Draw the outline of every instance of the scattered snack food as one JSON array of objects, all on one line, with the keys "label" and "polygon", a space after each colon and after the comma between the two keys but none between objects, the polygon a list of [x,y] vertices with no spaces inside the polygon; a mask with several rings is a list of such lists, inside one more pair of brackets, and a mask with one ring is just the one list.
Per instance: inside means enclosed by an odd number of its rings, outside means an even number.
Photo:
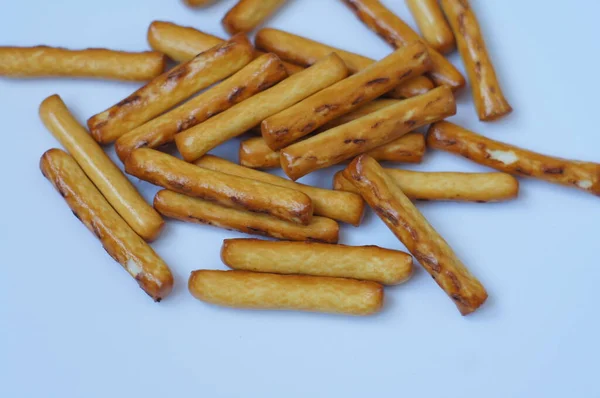
[{"label": "scattered snack food", "polygon": [[286,0],[239,0],[233,8],[229,10],[222,20],[223,26],[228,33],[232,34],[250,32],[273,14],[284,4]]},{"label": "scattered snack food", "polygon": [[449,53],[455,49],[455,41],[453,33],[447,21],[437,0],[405,0],[414,18],[425,41],[430,47],[443,54]]}]

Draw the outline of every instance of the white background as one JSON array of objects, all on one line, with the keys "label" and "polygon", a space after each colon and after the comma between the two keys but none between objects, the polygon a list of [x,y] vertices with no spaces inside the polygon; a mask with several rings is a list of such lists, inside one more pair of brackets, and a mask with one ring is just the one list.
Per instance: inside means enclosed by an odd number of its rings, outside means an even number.
[{"label": "white background", "polygon": [[[584,192],[532,180],[523,180],[518,200],[500,204],[425,203],[418,206],[488,290],[490,298],[477,313],[462,318],[452,303],[420,267],[408,284],[386,289],[386,306],[380,315],[362,318],[303,313],[231,310],[208,305],[192,298],[185,287],[189,272],[199,268],[224,268],[219,258],[221,240],[243,235],[210,227],[170,221],[154,247],[172,268],[177,282],[173,294],[158,305],[150,300],[71,213],[65,203],[38,171],[39,155],[58,144],[38,119],[38,104],[47,96],[58,92],[81,122],[131,93],[138,84],[85,80],[0,80],[0,114],[2,139],[0,205],[0,397],[184,397],[333,397],[396,396],[495,397],[600,397],[597,381],[600,354],[598,230],[600,223],[600,199]],[[460,94],[458,115],[450,119],[482,134],[544,153],[582,160],[599,161],[597,58],[600,2],[587,0],[565,2],[472,0],[506,95],[515,111],[500,122],[484,123],[477,121],[468,89]],[[53,45],[73,48],[100,47],[138,51],[147,49],[146,28],[155,19],[169,20],[225,37],[219,21],[234,2],[227,0],[205,10],[189,10],[176,0],[30,1],[1,0],[0,5],[0,45]],[[337,0],[292,0],[267,24],[376,58],[384,57],[391,49]],[[361,228],[343,226],[341,242],[404,248],[370,210]],[[489,169],[446,153],[430,152],[416,170],[485,171]],[[307,177],[303,181],[329,187],[333,169]],[[388,0],[383,2],[415,26],[402,0]],[[215,151],[235,161],[237,140]],[[134,179],[149,201],[157,189]],[[462,69],[458,53],[449,58]]]}]

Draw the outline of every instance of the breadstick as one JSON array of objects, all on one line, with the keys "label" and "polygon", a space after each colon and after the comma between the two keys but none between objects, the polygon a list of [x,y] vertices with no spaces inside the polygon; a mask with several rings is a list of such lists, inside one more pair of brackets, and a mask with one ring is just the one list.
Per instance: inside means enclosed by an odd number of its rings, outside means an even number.
[{"label": "breadstick", "polygon": [[511,107],[504,96],[500,86],[491,60],[488,53],[479,24],[468,0],[442,0],[441,4],[454,32],[461,57],[464,63],[472,90],[475,107],[480,120],[489,121],[497,119],[511,112]]},{"label": "breadstick", "polygon": [[49,180],[65,200],[75,215],[101,242],[104,248],[113,259],[123,266],[128,273],[135,279],[143,290],[157,302],[168,295],[172,289],[173,279],[170,269],[145,241],[137,235],[115,211],[81,169],[73,158],[63,151],[58,149],[50,149],[41,157],[40,168],[45,177]]},{"label": "breadstick", "polygon": [[285,3],[285,0],[239,0],[235,6],[228,11],[222,20],[222,23],[226,31],[230,34],[243,33],[251,31],[272,15],[280,7]]},{"label": "breadstick", "polygon": [[402,101],[395,105],[390,106],[287,147],[281,151],[281,165],[287,175],[294,180],[299,178],[313,171],[333,165],[399,138],[414,129],[455,114],[456,106],[452,92],[447,86],[441,86],[425,94]]},{"label": "breadstick", "polygon": [[310,198],[313,203],[315,215],[319,215],[358,226],[361,221],[364,209],[364,203],[362,199],[359,195],[344,192],[344,195],[339,195],[340,192],[310,186],[293,182],[284,178],[263,172],[247,168],[217,157],[209,155],[206,155],[195,162],[195,165],[211,170],[227,174],[250,179],[303,192]]},{"label": "breadstick", "polygon": [[193,7],[205,7],[211,5],[217,1],[215,0],[184,0],[184,1],[188,6]]},{"label": "breadstick", "polygon": [[[343,0],[368,27],[379,35],[395,48],[400,48],[416,41],[422,41],[418,34],[397,16],[388,9],[378,0]],[[437,85],[447,85],[455,91],[461,88],[465,85],[465,80],[461,73],[442,55],[433,48],[428,47],[428,51],[430,56],[432,66],[429,75]]]},{"label": "breadstick", "polygon": [[265,90],[285,78],[287,74],[279,58],[273,54],[266,54],[256,59],[228,79],[202,93],[170,111],[132,130],[119,138],[115,145],[117,153],[122,160],[126,159],[133,150],[142,147],[156,148],[174,140],[175,134],[200,123],[261,91]]},{"label": "breadstick", "polygon": [[344,176],[352,182],[360,192],[363,197],[387,226],[406,247],[455,303],[462,315],[466,315],[474,311],[486,301],[487,294],[483,286],[468,270],[458,258],[446,242],[429,223],[378,163],[367,155],[360,155],[344,171]]},{"label": "breadstick", "polygon": [[214,203],[165,190],[157,192],[154,201],[154,207],[164,216],[184,221],[210,225],[249,234],[270,237],[287,240],[302,241],[312,241],[328,243],[337,243],[339,235],[339,225],[333,220],[322,217],[314,216],[310,224],[304,225],[288,222],[269,216],[221,206]]},{"label": "breadstick", "polygon": [[415,20],[424,39],[430,47],[443,54],[453,51],[455,47],[455,40],[451,29],[446,20],[437,0],[405,0]]},{"label": "breadstick", "polygon": [[96,141],[104,144],[112,142],[127,132],[137,127],[183,101],[202,89],[229,76],[250,62],[253,56],[253,49],[247,38],[243,36],[236,36],[229,41],[197,55],[194,59],[178,66],[159,76],[120,102],[103,112],[91,117],[88,121],[88,126]]},{"label": "breadstick", "polygon": [[346,77],[347,69],[342,60],[336,54],[332,54],[311,67],[286,79],[279,84],[265,91],[251,97],[245,101],[210,119],[179,134],[175,138],[178,149],[186,161],[194,161],[212,149],[226,141],[243,133],[255,126],[268,117],[289,107],[316,92]]},{"label": "breadstick", "polygon": [[236,270],[240,270],[281,274],[297,274],[319,276],[339,277],[373,281],[388,285],[396,285],[409,279],[412,274],[412,257],[404,252],[386,249],[375,246],[351,246],[306,242],[292,242],[270,241],[255,239],[225,239],[221,251],[221,258],[223,263]]},{"label": "breadstick", "polygon": [[[518,180],[506,173],[469,173],[447,172],[419,172],[395,169],[384,169],[388,175],[400,188],[406,196],[414,200],[431,200],[473,202],[485,203],[509,200],[517,197],[519,188]],[[360,193],[356,187],[343,176],[343,172],[339,171],[334,176],[333,185],[335,190],[341,190],[351,192]]]},{"label": "breadstick", "polygon": [[596,163],[571,160],[548,156],[537,153],[487,138],[456,125],[448,122],[440,122],[432,125],[429,130],[427,140],[430,147],[453,153],[494,169],[515,175],[540,179],[554,183],[578,188],[596,195],[600,195],[600,164]]},{"label": "breadstick", "polygon": [[150,241],[155,239],[161,231],[164,222],[158,213],[149,205],[145,201],[117,166],[110,159],[84,128],[73,117],[62,100],[57,94],[45,99],[40,106],[39,113],[45,126],[67,150],[74,158],[90,179],[111,205],[136,233],[146,240]]},{"label": "breadstick", "polygon": [[256,212],[268,214],[281,219],[308,225],[312,217],[313,207],[310,198],[302,192],[257,181],[209,170],[190,164],[170,155],[149,148],[141,148],[132,152],[125,162],[125,168],[127,173],[154,184],[183,194],[215,201],[225,206]]},{"label": "breadstick", "polygon": [[251,309],[294,310],[355,315],[370,315],[380,311],[383,304],[383,287],[375,282],[338,278],[292,275],[283,275],[237,271],[198,270],[192,272],[188,285],[191,294],[198,299],[209,303],[229,307]]},{"label": "breadstick", "polygon": [[[280,30],[268,28],[264,28],[258,31],[255,40],[256,47],[262,50],[274,53],[284,60],[308,67],[313,64],[330,53],[334,52],[339,55],[346,64],[350,72],[354,74],[376,62],[375,60],[350,52],[346,51],[315,41]],[[426,76],[418,76],[396,87],[387,94],[395,98],[407,98],[425,93],[434,87],[432,82]]]},{"label": "breadstick", "polygon": [[43,46],[35,47],[0,47],[0,76],[17,77],[84,77],[136,81],[148,81],[163,73],[166,62],[164,55],[157,52],[143,52],[137,53],[100,49],[70,50],[62,48]]},{"label": "breadstick", "polygon": [[261,125],[262,135],[269,147],[274,150],[283,148],[314,131],[325,123],[353,110],[379,96],[411,77],[418,76],[429,69],[429,59],[425,47],[420,43],[414,43],[394,52],[394,53],[347,78],[264,120]]}]

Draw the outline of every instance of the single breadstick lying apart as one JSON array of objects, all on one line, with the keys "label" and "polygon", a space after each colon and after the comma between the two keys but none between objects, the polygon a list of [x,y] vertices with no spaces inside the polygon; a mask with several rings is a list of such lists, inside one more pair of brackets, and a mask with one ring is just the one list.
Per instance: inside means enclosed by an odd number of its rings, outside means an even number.
[{"label": "single breadstick lying apart", "polygon": [[430,65],[427,51],[421,43],[414,43],[394,52],[390,55],[355,74],[343,80],[264,120],[261,125],[262,135],[269,147],[274,150],[283,148],[314,131],[326,123],[340,116],[353,110],[383,94],[399,84],[428,70]]},{"label": "single breadstick lying apart", "polygon": [[281,274],[297,274],[319,276],[339,277],[373,281],[388,285],[393,285],[401,283],[409,279],[412,274],[412,257],[404,252],[386,249],[375,246],[348,246],[336,244],[327,244],[311,242],[293,242],[271,241],[255,239],[228,239],[223,241],[221,252],[221,258],[224,263],[233,269],[240,270]]},{"label": "single breadstick lying apart", "polygon": [[253,57],[253,49],[247,38],[239,35],[224,43],[197,55],[194,59],[178,66],[157,77],[120,102],[105,111],[91,117],[88,121],[88,126],[96,141],[104,144],[112,142],[124,134],[173,107],[202,89],[233,74],[247,64]]},{"label": "single breadstick lying apart", "polygon": [[40,163],[41,170],[45,177],[50,181],[65,200],[75,215],[101,242],[104,248],[113,259],[123,266],[128,273],[135,279],[143,290],[157,302],[168,295],[172,289],[173,279],[170,269],[145,241],[136,234],[120,216],[115,211],[81,169],[73,158],[63,151],[58,149],[51,149],[42,156]]},{"label": "single breadstick lying apart", "polygon": [[262,121],[272,115],[295,104],[305,98],[347,77],[347,68],[341,59],[335,54],[331,54],[306,70],[291,76],[275,86],[263,92],[257,94],[200,124],[178,134],[175,138],[178,149],[186,161],[194,161],[212,149],[230,139],[239,135],[256,126]]},{"label": "single breadstick lying apart", "polygon": [[484,303],[487,298],[487,294],[483,286],[468,270],[458,258],[446,242],[428,222],[394,181],[376,161],[367,155],[360,155],[344,171],[344,176],[353,183],[367,202],[388,227],[408,249],[453,301],[464,316],[471,313]]},{"label": "single breadstick lying apart", "polygon": [[442,0],[441,4],[455,34],[460,54],[465,66],[471,87],[475,106],[480,120],[485,121],[495,120],[513,111],[501,89],[492,63],[487,50],[479,24],[468,0]]},{"label": "single breadstick lying apart", "polygon": [[430,147],[457,154],[480,164],[511,174],[540,179],[554,183],[578,188],[596,195],[600,195],[600,164],[596,163],[570,160],[543,155],[508,144],[492,140],[448,122],[440,122],[432,125],[429,130],[427,140]]},{"label": "single breadstick lying apart", "polygon": [[141,196],[121,171],[111,160],[83,127],[73,117],[62,100],[57,94],[45,99],[40,106],[39,113],[45,126],[68,151],[74,158],[90,179],[111,205],[138,235],[149,241],[155,239],[161,231],[164,222],[160,216]]},{"label": "single breadstick lying apart", "polygon": [[280,7],[285,3],[285,0],[239,0],[235,6],[226,13],[222,20],[222,23],[226,31],[231,34],[250,32],[273,14]]},{"label": "single breadstick lying apart", "polygon": [[244,167],[215,156],[210,155],[206,155],[195,162],[197,166],[227,174],[259,181],[274,185],[296,190],[305,193],[311,200],[314,207],[314,214],[319,215],[358,226],[361,221],[364,209],[364,202],[360,196],[349,192],[344,192],[344,195],[339,195],[340,192],[310,186],[293,182],[284,178],[263,172]]},{"label": "single breadstick lying apart", "polygon": [[115,144],[116,150],[121,160],[125,160],[133,150],[142,147],[156,148],[160,146],[173,141],[176,134],[200,123],[261,91],[265,90],[287,77],[285,69],[278,57],[273,54],[266,54],[253,61],[235,74],[224,81],[168,112],[156,118],[151,120],[120,137]]},{"label": "single breadstick lying apart", "polygon": [[454,50],[455,46],[455,40],[451,29],[446,20],[437,0],[405,0],[415,20],[424,39],[430,47],[441,53],[448,53]]},{"label": "single breadstick lying apart", "polygon": [[[505,173],[470,173],[448,172],[419,172],[395,169],[384,169],[387,174],[400,188],[407,197],[416,200],[430,200],[476,202],[493,202],[509,200],[518,197],[519,183],[514,177]],[[343,171],[334,174],[333,185],[334,189],[352,192],[361,193],[354,185],[343,176]]]},{"label": "single breadstick lying apart", "polygon": [[198,299],[209,303],[229,307],[251,309],[294,310],[355,315],[370,315],[380,311],[383,304],[383,288],[380,284],[369,281],[359,281],[351,279],[294,275],[283,275],[238,271],[197,270],[192,272],[188,285],[191,294]]},{"label": "single breadstick lying apart", "polygon": [[[370,58],[346,51],[300,36],[276,29],[268,28],[264,28],[258,31],[255,40],[256,47],[262,50],[274,53],[284,60],[305,66],[310,66],[333,51],[340,56],[346,64],[349,70],[352,74],[357,73],[377,61]],[[424,76],[418,76],[401,84],[390,91],[387,95],[396,98],[407,98],[422,94],[428,91],[434,87],[430,79]]]},{"label": "single breadstick lying apart", "polygon": [[312,241],[328,243],[337,243],[339,235],[339,225],[333,220],[323,217],[314,216],[310,224],[304,225],[283,221],[279,219],[265,215],[221,206],[204,200],[187,196],[167,190],[162,190],[157,193],[154,200],[154,208],[164,216],[184,221],[210,225],[225,229],[232,230],[254,235],[264,236],[287,240],[300,241]]},{"label": "single breadstick lying apart", "polygon": [[204,7],[212,4],[216,2],[216,0],[184,0],[184,1],[188,6],[193,7]]},{"label": "single breadstick lying apart", "polygon": [[[377,0],[343,0],[368,27],[379,35],[395,48],[399,48],[414,42],[422,40],[414,30]],[[447,85],[455,91],[461,88],[465,85],[465,79],[457,69],[437,51],[429,46],[428,50],[431,60],[431,71],[428,73],[437,85]]]},{"label": "single breadstick lying apart", "polygon": [[45,46],[35,47],[0,47],[0,76],[17,77],[86,77],[135,81],[148,81],[163,73],[166,62],[164,55],[157,52],[147,52],[135,53],[102,49],[71,50]]},{"label": "single breadstick lying apart", "polygon": [[416,128],[445,118],[456,113],[456,106],[452,92],[447,86],[441,86],[419,96],[404,100],[395,105],[390,106],[297,143],[281,150],[281,165],[287,175],[294,180],[299,178],[313,171],[333,165],[397,139]]}]

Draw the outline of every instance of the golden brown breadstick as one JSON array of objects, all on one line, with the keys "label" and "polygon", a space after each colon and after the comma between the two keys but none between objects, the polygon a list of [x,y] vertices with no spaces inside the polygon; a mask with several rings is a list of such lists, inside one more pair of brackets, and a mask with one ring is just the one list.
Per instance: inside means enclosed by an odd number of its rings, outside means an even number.
[{"label": "golden brown breadstick", "polygon": [[51,149],[41,157],[40,168],[45,177],[50,181],[65,200],[75,215],[101,242],[104,248],[113,259],[123,266],[128,273],[136,280],[142,289],[156,301],[159,301],[171,292],[173,284],[173,278],[169,268],[163,261],[143,239],[137,235],[115,211],[81,169],[73,158],[63,151],[58,149]]},{"label": "golden brown breadstick", "polygon": [[[351,52],[345,51],[337,48],[280,30],[268,28],[264,28],[258,31],[255,40],[256,47],[262,50],[274,53],[284,60],[305,66],[309,66],[313,64],[330,53],[335,52],[343,59],[351,73],[356,73],[377,61]],[[426,76],[419,76],[401,84],[388,93],[388,96],[396,98],[407,98],[425,93],[434,87],[432,82]]]},{"label": "golden brown breadstick", "polygon": [[294,275],[283,275],[238,271],[196,270],[192,272],[188,285],[191,294],[199,300],[218,305],[237,308],[283,310],[294,310],[355,315],[369,315],[380,311],[383,304],[383,288],[379,283],[341,278],[322,277]]},{"label": "golden brown breadstick", "polygon": [[233,269],[240,270],[281,274],[295,274],[350,278],[362,280],[368,280],[388,285],[396,285],[409,279],[412,274],[412,257],[404,252],[386,249],[375,246],[348,246],[336,244],[327,244],[311,242],[293,242],[271,241],[255,239],[225,239],[221,251],[221,258],[224,263]]},{"label": "golden brown breadstick", "polygon": [[407,248],[455,303],[462,315],[471,313],[484,303],[487,298],[487,294],[483,286],[468,270],[458,258],[446,242],[429,223],[378,163],[367,155],[360,155],[344,171],[344,176],[351,181],[358,189],[363,197],[387,226]]},{"label": "golden brown breadstick", "polygon": [[267,214],[289,221],[305,224],[309,224],[313,214],[313,206],[309,197],[302,192],[257,181],[218,172],[195,166],[170,155],[149,148],[141,148],[132,152],[125,162],[125,166],[127,173],[154,184],[183,194],[215,201],[225,206]]},{"label": "golden brown breadstick", "polygon": [[73,117],[62,100],[57,94],[45,99],[40,106],[39,113],[44,124],[48,129],[65,148],[70,153],[107,200],[136,233],[146,240],[152,240],[156,238],[161,230],[164,222],[158,213],[149,205],[145,201],[117,166],[110,159],[82,126]]},{"label": "golden brown breadstick", "polygon": [[[418,34],[397,16],[388,9],[378,0],[343,0],[368,27],[379,35],[395,48],[399,48],[416,41],[422,41]],[[429,46],[428,50],[431,60],[431,71],[428,73],[437,85],[447,85],[455,91],[461,88],[465,85],[465,80],[461,73],[442,55]]]},{"label": "golden brown breadstick", "polygon": [[430,47],[443,54],[448,53],[454,50],[455,46],[454,36],[451,29],[446,20],[437,0],[405,0],[415,20],[424,39]]},{"label": "golden brown breadstick", "polygon": [[274,150],[283,148],[314,131],[324,124],[366,103],[388,91],[399,84],[428,70],[430,65],[427,51],[421,43],[414,43],[394,52],[390,55],[355,74],[343,80],[264,120],[261,124],[262,135],[269,147]]},{"label": "golden brown breadstick", "polygon": [[[505,173],[469,173],[447,172],[419,172],[395,169],[384,169],[388,175],[400,188],[407,197],[416,200],[445,200],[449,201],[490,202],[504,201],[515,198],[518,194],[519,184],[515,178]],[[343,176],[343,171],[334,174],[333,185],[335,190],[339,190],[360,193],[354,185]]]},{"label": "golden brown breadstick", "polygon": [[[339,195],[339,192],[310,186],[293,182],[284,178],[263,172],[250,169],[211,155],[205,155],[194,163],[198,166],[223,173],[254,180],[299,191],[304,193],[312,200],[314,208],[314,214],[319,215],[358,226],[361,221],[364,209],[364,203],[361,197],[355,194],[347,195]],[[348,191],[343,194],[350,194]]]},{"label": "golden brown breadstick", "polygon": [[230,34],[243,33],[251,31],[272,15],[280,7],[285,3],[285,0],[239,0],[235,6],[228,11],[222,20],[222,23],[226,31]]},{"label": "golden brown breadstick", "polygon": [[162,190],[155,196],[154,207],[164,216],[184,221],[210,225],[225,229],[238,231],[249,234],[271,237],[279,239],[299,241],[312,241],[328,243],[337,243],[339,235],[339,225],[333,220],[322,217],[314,216],[310,224],[305,226],[300,224],[287,222],[270,216],[224,207],[204,200],[191,197],[166,190]]},{"label": "golden brown breadstick", "polygon": [[483,121],[489,121],[497,119],[513,111],[501,89],[492,63],[487,50],[479,24],[468,0],[442,0],[441,4],[454,32],[461,57],[464,63],[472,90],[472,94],[479,119]]},{"label": "golden brown breadstick", "polygon": [[429,130],[427,140],[430,147],[453,153],[462,156],[475,162],[510,174],[541,179],[549,182],[578,188],[596,195],[600,195],[600,164],[596,163],[571,160],[543,155],[508,144],[490,139],[448,122],[440,122],[432,125]]},{"label": "golden brown breadstick", "polygon": [[255,126],[268,117],[289,107],[316,92],[346,77],[347,69],[342,60],[336,54],[331,54],[311,67],[286,79],[272,88],[251,97],[245,101],[210,119],[179,134],[175,138],[178,149],[186,161],[194,161],[212,149],[226,141],[245,132]]},{"label": "golden brown breadstick", "polygon": [[35,47],[0,47],[0,76],[17,77],[86,77],[136,81],[148,81],[163,73],[166,62],[164,55],[157,52],[143,52],[137,53],[100,49],[70,50],[62,48],[43,46]]},{"label": "golden brown breadstick", "polygon": [[137,127],[188,98],[200,90],[234,73],[250,62],[253,56],[253,49],[247,38],[239,35],[224,43],[197,55],[194,59],[178,66],[159,76],[120,102],[105,111],[91,117],[88,121],[88,126],[96,141],[106,144],[112,142],[127,132]]},{"label": "golden brown breadstick", "polygon": [[441,86],[422,95],[408,99],[327,131],[283,149],[281,153],[281,165],[287,175],[294,180],[299,178],[313,171],[333,165],[399,138],[414,129],[455,114],[456,106],[452,92],[447,86]]},{"label": "golden brown breadstick", "polygon": [[216,0],[184,0],[184,1],[188,6],[193,7],[205,7],[212,4],[216,2]]},{"label": "golden brown breadstick", "polygon": [[121,160],[125,160],[132,150],[142,147],[156,148],[174,140],[175,134],[200,123],[261,91],[267,89],[288,76],[285,69],[278,57],[273,54],[266,54],[256,59],[228,79],[213,87],[172,110],[136,128],[122,136],[117,141],[115,147]]}]

